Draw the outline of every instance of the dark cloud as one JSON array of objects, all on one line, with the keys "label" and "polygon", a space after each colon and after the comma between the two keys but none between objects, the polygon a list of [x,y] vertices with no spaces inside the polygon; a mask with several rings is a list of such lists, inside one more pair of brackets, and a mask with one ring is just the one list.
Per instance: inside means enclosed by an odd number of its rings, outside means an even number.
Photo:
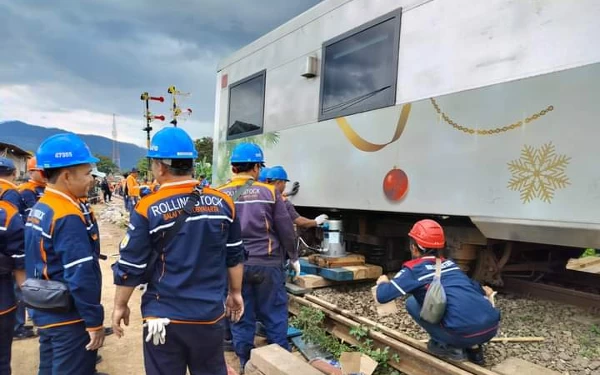
[{"label": "dark cloud", "polygon": [[167,97],[166,88],[173,84],[192,95],[186,104],[194,109],[194,121],[211,122],[213,117],[216,66],[219,60],[316,4],[320,0],[296,0],[292,1],[270,0],[235,1],[209,0],[181,0],[169,2],[154,0],[117,0],[79,1],[63,0],[27,1],[0,0],[0,50],[4,52],[0,64],[0,85],[30,85],[40,97],[52,99],[43,106],[49,110],[83,110],[106,113],[117,112],[123,116],[140,117],[142,109],[139,94],[144,91]]}]

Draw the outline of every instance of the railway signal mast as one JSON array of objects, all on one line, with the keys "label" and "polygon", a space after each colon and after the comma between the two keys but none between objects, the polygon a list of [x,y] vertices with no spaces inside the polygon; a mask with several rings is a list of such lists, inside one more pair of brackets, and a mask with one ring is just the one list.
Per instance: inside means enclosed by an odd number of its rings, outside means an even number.
[{"label": "railway signal mast", "polygon": [[191,93],[183,93],[177,90],[175,86],[170,86],[167,90],[168,93],[171,94],[172,100],[171,112],[172,114],[172,120],[170,123],[175,127],[177,127],[178,121],[178,117],[182,115],[188,116],[188,117],[192,114],[192,110],[189,108],[186,109],[185,112],[178,106],[177,99],[178,96],[189,96]]},{"label": "railway signal mast", "polygon": [[[154,101],[164,102],[164,97],[154,97],[149,95],[147,91],[141,94],[140,99],[145,102],[145,112],[144,116],[146,120],[146,127],[141,130],[146,131],[147,139],[147,148],[150,149],[151,131],[154,129],[150,126],[152,121],[156,120],[165,121],[165,115],[154,115],[150,112],[149,107],[149,103],[151,100]],[[148,165],[148,180],[151,176],[151,169],[150,158],[147,159]]]}]

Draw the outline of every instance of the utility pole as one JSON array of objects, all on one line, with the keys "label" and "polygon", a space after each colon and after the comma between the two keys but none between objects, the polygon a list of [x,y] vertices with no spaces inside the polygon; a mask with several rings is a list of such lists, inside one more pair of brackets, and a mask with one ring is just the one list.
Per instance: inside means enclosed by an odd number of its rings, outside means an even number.
[{"label": "utility pole", "polygon": [[117,166],[119,170],[121,169],[120,160],[119,148],[118,141],[117,129],[116,125],[115,114],[113,114],[112,127],[112,138],[113,142],[112,155],[112,159],[113,163]]}]

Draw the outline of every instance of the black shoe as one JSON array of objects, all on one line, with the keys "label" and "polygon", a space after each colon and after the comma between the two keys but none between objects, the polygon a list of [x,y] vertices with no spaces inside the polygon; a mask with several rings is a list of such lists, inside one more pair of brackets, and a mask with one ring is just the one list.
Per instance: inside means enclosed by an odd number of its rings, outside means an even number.
[{"label": "black shoe", "polygon": [[432,339],[430,339],[427,345],[429,351],[436,356],[446,359],[454,361],[463,361],[468,360],[463,349],[456,348],[449,345],[440,343]]},{"label": "black shoe", "polygon": [[256,324],[255,335],[257,336],[266,338],[267,337],[265,327],[261,322],[257,321]]},{"label": "black shoe", "polygon": [[475,348],[469,348],[465,349],[468,360],[478,365],[483,366],[485,363],[483,347],[482,345],[479,345]]},{"label": "black shoe", "polygon": [[37,336],[33,330],[27,329],[21,329],[19,330],[14,332],[13,337],[14,340],[19,340],[36,337]]},{"label": "black shoe", "polygon": [[225,339],[223,343],[223,348],[225,352],[234,352],[234,348],[233,345],[232,340],[227,340]]}]

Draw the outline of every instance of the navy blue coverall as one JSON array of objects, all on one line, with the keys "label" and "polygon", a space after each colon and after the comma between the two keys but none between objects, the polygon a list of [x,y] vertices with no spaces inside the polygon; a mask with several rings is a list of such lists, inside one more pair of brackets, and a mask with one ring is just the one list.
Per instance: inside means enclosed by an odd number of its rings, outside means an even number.
[{"label": "navy blue coverall", "polygon": [[[287,335],[288,321],[287,294],[285,287],[285,278],[284,261],[286,252],[292,262],[298,260],[298,254],[294,244],[295,235],[292,221],[282,198],[274,186],[259,182],[255,182],[241,194],[235,204],[241,224],[243,241],[248,254],[248,259],[245,263],[242,293],[246,310],[240,321],[231,326],[235,351],[243,368],[249,359],[251,350],[254,346],[254,340],[257,319],[264,324],[268,343],[275,343],[290,351]],[[238,189],[246,183],[250,176],[238,175],[229,183],[218,189],[232,197]]]},{"label": "navy blue coverall", "polygon": [[[11,203],[0,201],[0,252],[8,263],[5,269],[24,270],[24,225],[17,209]],[[13,275],[11,271],[3,274],[0,273],[0,374],[10,374],[11,348],[13,336],[13,328],[15,320],[16,300],[13,288]]]},{"label": "navy blue coverall", "polygon": [[[198,183],[195,179],[186,181],[162,183],[158,191],[142,198],[132,212],[128,231],[120,246],[120,259],[113,266],[115,284],[133,287],[148,282],[147,290],[142,297],[142,315],[145,320],[156,318],[168,318],[170,323],[166,328],[166,343],[157,346],[150,342],[144,342],[144,360],[147,374],[185,375],[188,368],[192,375],[227,375],[223,350],[223,319],[225,315],[223,292],[227,285],[227,268],[236,266],[244,261],[244,248],[241,238],[241,229],[234,205],[230,197],[218,191],[205,187],[193,213],[186,220],[175,238],[168,244],[154,266],[151,280],[144,279],[153,247],[152,236],[160,236],[172,227],[187,201],[189,195]],[[148,334],[145,327],[144,337]]]},{"label": "navy blue coverall", "polygon": [[68,287],[74,302],[74,307],[71,311],[64,313],[49,312],[32,309],[33,320],[40,332],[40,362],[39,375],[62,374],[86,375],[94,373],[97,351],[87,351],[85,347],[90,341],[88,331],[103,330],[104,311],[101,302],[101,276],[96,240],[90,231],[79,201],[64,193],[47,187],[44,195],[33,208],[28,218],[25,230],[25,248],[27,277],[54,280],[65,283]]},{"label": "navy blue coverall", "polygon": [[406,309],[415,321],[437,342],[450,345],[456,348],[466,348],[485,343],[495,336],[499,327],[500,317],[500,311],[493,307],[480,284],[470,278],[451,260],[442,259],[441,282],[446,294],[447,302],[446,310],[441,322],[437,324],[432,324],[420,318],[420,313],[429,284],[433,281],[435,270],[435,256],[425,256],[405,263],[402,268],[389,283],[382,283],[378,285],[376,294],[378,302],[385,303],[408,294],[413,294],[406,300]]}]

